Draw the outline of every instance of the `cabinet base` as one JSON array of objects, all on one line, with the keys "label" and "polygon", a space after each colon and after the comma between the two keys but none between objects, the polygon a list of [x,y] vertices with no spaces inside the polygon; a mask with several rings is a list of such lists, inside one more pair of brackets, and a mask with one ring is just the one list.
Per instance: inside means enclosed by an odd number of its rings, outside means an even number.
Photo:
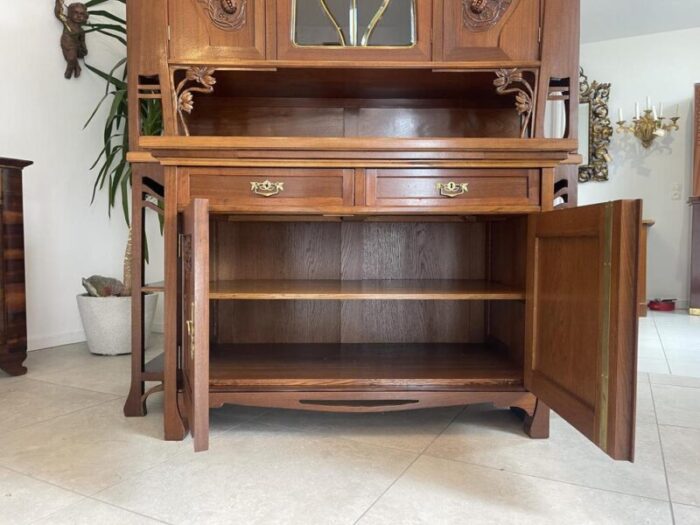
[{"label": "cabinet base", "polygon": [[23,364],[26,358],[26,353],[18,353],[13,356],[9,357],[0,358],[0,369],[4,371],[8,374],[12,376],[19,376],[23,375],[27,373],[27,368]]}]

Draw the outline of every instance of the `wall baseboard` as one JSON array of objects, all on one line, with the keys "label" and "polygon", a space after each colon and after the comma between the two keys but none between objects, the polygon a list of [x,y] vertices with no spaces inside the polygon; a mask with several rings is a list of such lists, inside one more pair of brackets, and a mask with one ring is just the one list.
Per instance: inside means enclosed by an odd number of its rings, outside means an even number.
[{"label": "wall baseboard", "polygon": [[67,345],[86,341],[85,333],[82,331],[69,332],[45,336],[31,337],[33,336],[28,337],[28,350],[31,351],[44,349]]}]

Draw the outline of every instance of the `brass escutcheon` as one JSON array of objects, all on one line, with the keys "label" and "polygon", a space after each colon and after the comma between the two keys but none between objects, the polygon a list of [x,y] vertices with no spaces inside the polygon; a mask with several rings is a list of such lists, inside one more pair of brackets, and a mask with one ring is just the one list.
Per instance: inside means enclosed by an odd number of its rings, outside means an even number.
[{"label": "brass escutcheon", "polygon": [[444,183],[440,182],[436,183],[436,188],[440,193],[443,197],[453,198],[466,193],[469,191],[468,188],[469,183],[457,183],[450,181],[451,182]]},{"label": "brass escutcheon", "polygon": [[278,194],[284,191],[284,182],[272,182],[268,180],[262,182],[255,182],[251,181],[251,189],[255,194],[260,195],[266,197],[270,197]]}]

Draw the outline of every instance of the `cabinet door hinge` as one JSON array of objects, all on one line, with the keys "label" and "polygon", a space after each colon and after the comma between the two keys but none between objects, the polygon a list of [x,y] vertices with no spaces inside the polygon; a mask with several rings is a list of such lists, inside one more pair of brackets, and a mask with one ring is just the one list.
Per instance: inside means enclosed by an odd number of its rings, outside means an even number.
[{"label": "cabinet door hinge", "polygon": [[178,258],[182,258],[182,248],[184,235],[179,233],[178,237],[177,248],[177,256]]},{"label": "cabinet door hinge", "polygon": [[171,27],[169,24],[167,27],[167,40],[170,41],[171,39]]},{"label": "cabinet door hinge", "polygon": [[542,29],[541,25],[538,29],[538,43],[541,43],[542,41]]}]

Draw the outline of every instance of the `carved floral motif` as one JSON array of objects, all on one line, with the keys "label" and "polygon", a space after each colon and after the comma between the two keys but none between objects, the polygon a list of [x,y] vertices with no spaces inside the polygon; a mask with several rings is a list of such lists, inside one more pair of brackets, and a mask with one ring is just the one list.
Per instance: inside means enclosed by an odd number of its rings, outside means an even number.
[{"label": "carved floral motif", "polygon": [[178,85],[175,91],[176,105],[178,115],[185,135],[189,136],[189,129],[183,113],[191,114],[194,108],[194,93],[200,93],[209,94],[213,92],[216,81],[214,77],[215,69],[205,66],[192,66],[186,70],[185,78]]},{"label": "carved floral motif", "polygon": [[[515,69],[501,69],[495,72],[497,77],[494,81],[494,85],[499,95],[515,94],[515,106],[518,113],[521,117],[521,138],[527,137],[531,121],[533,109],[534,92],[528,81],[524,79],[522,71]],[[518,83],[521,87],[517,87]]]},{"label": "carved floral motif", "polygon": [[217,28],[227,31],[237,31],[246,25],[247,0],[198,0],[207,10],[209,17]]},{"label": "carved floral motif", "polygon": [[514,0],[462,0],[464,25],[469,29],[476,32],[481,31],[486,31],[497,24],[511,5]]}]

